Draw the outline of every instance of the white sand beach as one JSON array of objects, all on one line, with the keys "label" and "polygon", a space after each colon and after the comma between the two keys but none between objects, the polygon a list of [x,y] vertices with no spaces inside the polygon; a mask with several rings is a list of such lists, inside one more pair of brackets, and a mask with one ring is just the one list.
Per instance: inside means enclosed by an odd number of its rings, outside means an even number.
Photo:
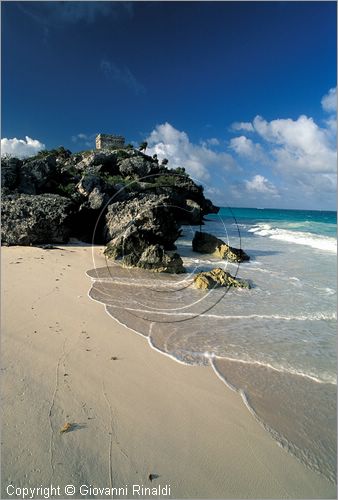
[{"label": "white sand beach", "polygon": [[[90,495],[89,488],[127,488],[128,494],[113,495],[120,498],[139,498],[150,495],[132,495],[132,485],[143,485],[147,487],[170,486],[170,498],[336,498],[336,488],[324,478],[306,468],[277,444],[249,412],[238,395],[225,386],[210,368],[179,364],[151,349],[146,340],[119,324],[106,314],[103,306],[87,297],[91,283],[85,272],[94,267],[92,255],[94,251],[96,265],[105,265],[101,246],[93,247],[76,243],[49,250],[33,247],[6,247],[2,249],[2,498],[20,498],[20,488],[59,487],[60,495],[55,498],[65,498],[65,485],[75,485],[75,493],[67,498],[107,498],[111,495]],[[61,434],[60,430],[67,421],[72,424],[71,431]],[[80,485],[88,485],[88,490],[80,490]],[[151,483],[149,474],[157,475]]]}]

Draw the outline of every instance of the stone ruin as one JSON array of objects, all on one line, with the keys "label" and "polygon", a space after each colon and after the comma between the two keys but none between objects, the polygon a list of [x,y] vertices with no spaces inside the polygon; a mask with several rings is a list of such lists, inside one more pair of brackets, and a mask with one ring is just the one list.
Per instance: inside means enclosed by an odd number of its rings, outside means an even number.
[{"label": "stone ruin", "polygon": [[123,136],[106,134],[98,134],[96,137],[96,149],[100,150],[103,149],[116,149],[125,148],[125,139]]}]

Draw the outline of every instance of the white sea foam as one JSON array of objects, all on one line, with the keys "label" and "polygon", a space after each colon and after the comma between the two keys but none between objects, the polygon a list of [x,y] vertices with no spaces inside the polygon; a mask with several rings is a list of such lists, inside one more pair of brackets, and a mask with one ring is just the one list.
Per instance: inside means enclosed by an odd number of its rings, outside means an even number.
[{"label": "white sea foam", "polygon": [[260,236],[266,236],[272,239],[303,245],[333,253],[337,253],[337,242],[335,238],[327,236],[318,235],[311,233],[305,232],[291,231],[286,229],[274,228],[269,224],[265,224],[261,223],[247,230],[250,232]]},{"label": "white sea foam", "polygon": [[[125,310],[133,312],[150,313],[157,315],[185,317],[189,317],[193,318],[197,316],[200,316],[204,318],[209,318],[226,320],[231,319],[236,319],[243,320],[241,319],[272,320],[297,321],[311,321],[330,320],[334,320],[338,317],[335,312],[320,312],[311,314],[297,315],[267,315],[261,314],[239,315],[222,315],[194,312],[177,312],[182,308],[172,309],[169,313],[168,310],[151,308],[145,309],[128,307],[124,307]],[[111,304],[110,307],[120,308],[120,305],[115,305]]]}]

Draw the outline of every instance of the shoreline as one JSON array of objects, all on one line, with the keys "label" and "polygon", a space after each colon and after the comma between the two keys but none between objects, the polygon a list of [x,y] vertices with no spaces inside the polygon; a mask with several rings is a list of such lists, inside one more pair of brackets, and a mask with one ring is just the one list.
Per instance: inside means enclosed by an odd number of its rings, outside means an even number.
[{"label": "shoreline", "polygon": [[[245,408],[240,394],[232,392],[214,373],[212,368],[172,362],[171,356],[142,341],[124,326],[115,321],[94,300],[88,301],[90,282],[85,272],[92,267],[91,250],[105,266],[100,247],[95,247],[69,244],[50,250],[33,247],[3,247],[3,301],[4,307],[2,347],[3,369],[3,425],[2,498],[10,498],[3,489],[7,480],[18,486],[47,485],[51,479],[62,488],[74,478],[81,483],[102,487],[144,484],[148,487],[171,484],[171,498],[336,498],[336,488],[322,477],[306,468],[277,444]],[[68,419],[79,427],[60,437],[59,430]],[[159,479],[151,483],[148,479],[149,474],[159,474]]]}]

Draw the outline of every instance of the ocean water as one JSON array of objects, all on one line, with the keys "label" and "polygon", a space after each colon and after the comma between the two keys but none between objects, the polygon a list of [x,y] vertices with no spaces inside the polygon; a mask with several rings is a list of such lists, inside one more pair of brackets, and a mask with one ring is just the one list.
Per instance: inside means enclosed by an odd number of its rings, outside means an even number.
[{"label": "ocean water", "polygon": [[[178,251],[183,258],[187,273],[183,275],[163,275],[135,269],[125,269],[109,261],[106,268],[95,268],[87,272],[92,279],[90,297],[105,304],[107,313],[137,333],[146,337],[150,346],[182,363],[210,365],[216,374],[226,385],[240,394],[246,407],[277,443],[294,455],[307,466],[328,478],[331,482],[336,482],[336,230],[336,212],[280,210],[238,209],[222,208],[217,215],[209,215],[201,231],[210,232],[232,246],[244,249],[251,257],[249,262],[235,264],[192,252],[191,243],[194,233],[200,227],[184,225],[182,237],[177,242]],[[252,289],[219,289],[204,291],[193,289],[192,284],[194,273],[220,266],[233,274],[250,281]]]}]

